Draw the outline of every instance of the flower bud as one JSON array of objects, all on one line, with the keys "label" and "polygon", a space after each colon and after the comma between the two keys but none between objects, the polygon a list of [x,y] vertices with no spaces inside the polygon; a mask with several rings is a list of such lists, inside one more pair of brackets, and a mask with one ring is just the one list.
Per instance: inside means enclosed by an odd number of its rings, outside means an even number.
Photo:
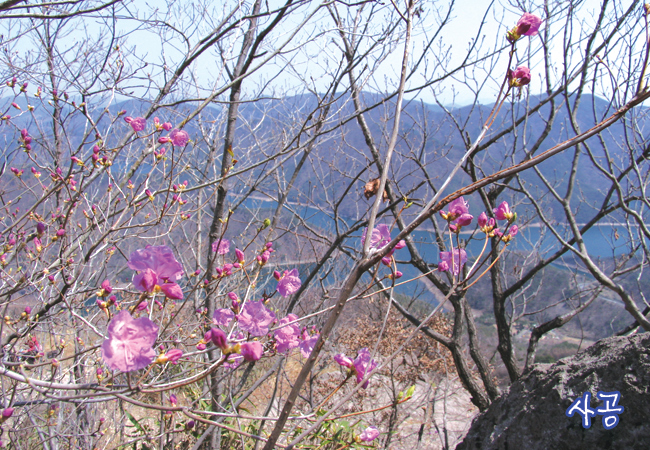
[{"label": "flower bud", "polygon": [[403,275],[401,271],[395,271],[395,272],[393,275],[392,272],[389,276],[390,279],[392,280],[397,279],[402,277]]},{"label": "flower bud", "polygon": [[214,345],[218,347],[222,350],[226,350],[228,347],[226,334],[221,330],[217,328],[211,328],[211,339]]},{"label": "flower bud", "polygon": [[101,287],[104,291],[107,294],[111,294],[113,290],[108,279],[106,279],[101,283]]}]

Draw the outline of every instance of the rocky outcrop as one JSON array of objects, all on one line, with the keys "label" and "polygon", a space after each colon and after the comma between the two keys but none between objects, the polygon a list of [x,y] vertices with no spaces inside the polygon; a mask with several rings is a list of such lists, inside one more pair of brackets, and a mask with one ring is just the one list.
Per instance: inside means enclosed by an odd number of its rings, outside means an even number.
[{"label": "rocky outcrop", "polygon": [[[532,370],[510,386],[486,411],[475,418],[465,439],[457,446],[456,450],[480,449],[486,450],[611,449],[650,449],[650,332],[627,337],[613,337],[601,340],[582,352],[551,365],[536,365]],[[604,429],[601,415],[593,416],[590,429],[583,428],[581,415],[577,413],[569,418],[565,413],[575,400],[587,392],[591,392],[591,409],[602,408],[606,405],[596,397],[597,393],[619,391],[621,395],[618,404],[624,408],[615,427],[609,430]]]}]

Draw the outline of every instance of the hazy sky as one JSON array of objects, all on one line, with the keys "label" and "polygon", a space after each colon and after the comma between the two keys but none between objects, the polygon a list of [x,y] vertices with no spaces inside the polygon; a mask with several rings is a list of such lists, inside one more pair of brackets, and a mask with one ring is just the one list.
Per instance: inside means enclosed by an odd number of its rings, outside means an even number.
[{"label": "hazy sky", "polygon": [[[314,38],[314,42],[295,52],[287,52],[284,60],[263,68],[244,84],[244,89],[252,96],[260,85],[276,89],[275,95],[303,90],[302,83],[306,82],[320,92],[330,78],[321,76],[326,69],[336,66],[340,58],[340,51],[335,46],[328,52],[328,46],[334,46],[336,35],[331,29],[331,19],[323,9],[310,24],[301,37],[308,35]],[[451,21],[437,41],[448,50],[448,68],[453,68],[461,62],[482,21],[484,24],[479,39],[482,55],[493,49],[507,45],[505,34],[508,29],[514,27],[522,11],[505,0],[495,0],[488,15],[484,15],[491,3],[484,0],[456,0]],[[476,67],[442,83],[436,93],[430,89],[419,92],[418,98],[432,104],[436,97],[444,104],[463,105],[473,100],[472,92],[465,84],[466,80],[474,78],[475,88],[481,92],[479,99],[487,104],[493,101],[506,70],[508,50],[502,50],[494,67]],[[164,56],[168,67],[173,68],[182,58],[180,51],[183,45],[161,45],[159,36],[143,30],[130,35],[130,43],[136,42],[135,51],[144,60],[160,64]],[[390,57],[379,67],[365,86],[366,90],[391,91],[398,81],[403,44],[399,43]],[[521,39],[518,45],[517,59],[513,68],[520,64],[529,65],[534,74],[529,88],[531,93],[536,93],[542,88],[541,69],[535,70],[540,60],[538,55],[541,42],[538,37]],[[413,56],[417,57],[421,52],[423,44],[436,27],[430,10],[425,9],[447,5],[447,1],[422,2],[425,20],[423,26],[416,27],[413,39]],[[213,58],[205,55],[193,69],[198,84],[210,89],[209,80],[224,71],[215,53]],[[580,17],[586,21],[593,21],[600,8],[600,0],[585,0],[580,2],[573,1],[573,5],[580,5]],[[434,46],[428,53],[426,63],[420,67],[420,73],[427,67],[428,75],[436,71],[439,54]],[[281,31],[289,32],[303,17],[296,13],[284,23]],[[170,9],[168,21],[178,17],[180,27],[192,27],[183,14],[173,14]],[[141,0],[135,0],[134,6],[144,12],[154,7],[163,7]],[[233,56],[239,48],[238,42],[223,41],[221,46],[231,46]],[[315,9],[319,3],[315,2],[302,8],[302,14]],[[330,31],[320,36],[316,33],[310,34],[317,26]],[[413,79],[410,86],[421,84],[424,79],[422,75]],[[186,3],[181,1],[173,4],[172,8],[183,8]],[[529,11],[544,17],[543,10],[533,9]],[[122,25],[127,29],[136,22],[131,21]],[[386,0],[382,3],[387,11],[391,4]],[[561,48],[555,48],[556,56],[561,58]],[[160,9],[160,14],[164,16],[169,11]],[[561,33],[559,23],[554,32]],[[291,67],[285,67],[286,61],[291,61]],[[211,8],[218,10],[219,6],[212,4]],[[426,21],[432,21],[429,28]]]}]

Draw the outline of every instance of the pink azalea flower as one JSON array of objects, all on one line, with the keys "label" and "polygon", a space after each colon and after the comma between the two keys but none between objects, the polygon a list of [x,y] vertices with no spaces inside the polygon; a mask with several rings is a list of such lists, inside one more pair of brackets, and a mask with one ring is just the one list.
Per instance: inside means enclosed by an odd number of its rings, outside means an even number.
[{"label": "pink azalea flower", "polygon": [[250,333],[253,336],[263,336],[268,333],[270,324],[276,320],[276,315],[265,307],[262,301],[255,302],[251,301],[245,305],[237,316],[239,326],[242,331]]},{"label": "pink azalea flower", "polygon": [[297,320],[298,316],[294,314],[290,314],[279,321],[279,328],[274,331],[274,335],[276,343],[276,347],[278,352],[283,354],[300,345],[300,328],[296,322],[290,325],[285,325],[296,320]]},{"label": "pink azalea flower", "polygon": [[171,249],[166,246],[147,246],[143,249],[137,250],[131,254],[127,263],[130,269],[140,272],[133,277],[133,283],[139,291],[152,293],[158,288],[163,291],[168,298],[177,299],[183,299],[183,294],[181,288],[175,282],[183,276],[183,270],[181,265],[175,258]]},{"label": "pink azalea flower", "polygon": [[132,270],[143,271],[146,269],[151,269],[156,273],[158,277],[164,280],[177,281],[183,276],[183,270],[181,264],[175,258],[171,249],[165,245],[159,246],[152,246],[148,245],[143,249],[136,250],[135,252],[131,253],[129,261],[127,263]]},{"label": "pink azalea flower", "polygon": [[241,250],[236,248],[235,251],[236,256],[238,261],[243,264],[245,262],[245,258],[244,254]]},{"label": "pink azalea flower", "polygon": [[2,417],[3,419],[7,419],[11,417],[12,416],[14,412],[14,408],[8,407],[10,408],[7,408],[3,409],[2,413]]},{"label": "pink azalea flower", "polygon": [[169,137],[173,145],[182,147],[186,145],[189,140],[189,136],[187,132],[183,130],[173,129],[170,134]]},{"label": "pink azalea flower", "polygon": [[526,85],[530,83],[532,77],[529,68],[524,66],[520,66],[513,71],[509,69],[507,73],[508,80],[511,87],[521,87]]},{"label": "pink azalea flower", "polygon": [[345,367],[350,368],[353,366],[353,360],[342,353],[341,353],[334,355],[334,360],[340,365]]},{"label": "pink azalea flower", "polygon": [[454,249],[453,252],[440,252],[440,256],[441,262],[438,267],[438,270],[441,271],[440,267],[442,262],[446,263],[447,270],[452,269],[453,275],[458,275],[464,264],[466,263],[467,259],[466,251],[463,249]]},{"label": "pink azalea flower", "polygon": [[[356,374],[357,383],[361,383],[366,374],[372,371],[377,366],[377,362],[371,358],[370,352],[368,348],[362,348],[359,352],[353,364]],[[368,380],[363,384],[362,388],[367,388],[368,384]]]},{"label": "pink azalea flower", "polygon": [[229,309],[222,308],[216,310],[213,314],[213,324],[223,327],[227,327],[232,319],[234,318],[234,313]]},{"label": "pink azalea flower", "polygon": [[520,36],[534,36],[538,34],[538,31],[542,22],[541,18],[534,14],[528,13],[524,13],[518,22],[515,31],[516,34]]},{"label": "pink azalea flower", "polygon": [[508,220],[512,217],[512,213],[507,202],[503,201],[498,207],[493,210],[494,213],[497,220]]},{"label": "pink azalea flower", "polygon": [[250,342],[245,342],[241,344],[241,354],[246,361],[256,361],[260,359],[263,353],[263,348],[262,344],[258,341],[252,341]]},{"label": "pink azalea flower", "polygon": [[300,343],[300,348],[301,354],[304,358],[308,358],[313,350],[319,337],[319,333],[314,334],[310,336],[306,332],[303,332],[302,340]]},{"label": "pink azalea flower", "polygon": [[146,119],[145,119],[141,117],[133,118],[129,116],[128,116],[123,119],[128,123],[129,123],[134,131],[137,132],[144,130],[146,126]]},{"label": "pink azalea flower", "polygon": [[128,372],[141,369],[149,365],[157,354],[152,347],[158,336],[158,326],[145,316],[134,320],[128,310],[122,310],[112,318],[108,326],[108,337],[101,346],[102,354],[105,363],[113,370],[119,370],[123,372]]},{"label": "pink azalea flower", "polygon": [[230,249],[230,243],[228,240],[224,239],[220,239],[219,241],[213,243],[212,246],[212,250],[213,252],[217,252],[219,255],[223,255],[228,253]]},{"label": "pink azalea flower", "polygon": [[[380,249],[391,241],[390,228],[385,224],[380,224],[373,229],[370,240],[370,248]],[[361,240],[364,245],[366,236],[367,228],[365,228]]]},{"label": "pink azalea flower", "polygon": [[372,441],[378,437],[380,433],[378,429],[375,426],[371,426],[367,428],[359,435],[359,439],[363,442],[370,442]]},{"label": "pink azalea flower", "polygon": [[299,277],[298,269],[295,268],[290,271],[285,271],[278,283],[276,290],[279,292],[282,297],[287,297],[293,294],[298,291],[301,286],[301,281]]},{"label": "pink azalea flower", "polygon": [[462,196],[452,201],[448,206],[449,208],[449,213],[457,217],[468,213],[468,205]]},{"label": "pink azalea flower", "polygon": [[[473,216],[469,214],[468,205],[462,196],[449,203],[449,212],[443,211],[439,212],[444,219],[454,223],[461,226],[466,226],[470,224],[473,219]],[[458,227],[452,227],[452,231],[457,231]]]}]

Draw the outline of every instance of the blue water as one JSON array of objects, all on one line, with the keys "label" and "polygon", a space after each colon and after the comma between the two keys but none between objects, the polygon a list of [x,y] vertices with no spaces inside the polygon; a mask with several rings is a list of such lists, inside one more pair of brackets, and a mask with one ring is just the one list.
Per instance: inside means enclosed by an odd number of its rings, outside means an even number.
[{"label": "blue water", "polygon": [[[592,258],[610,258],[630,251],[630,242],[627,229],[622,226],[606,224],[605,225],[593,227],[585,233],[583,237],[588,251]],[[533,225],[523,227],[509,245],[509,251],[530,253],[534,252],[544,256],[552,255],[560,248],[560,244],[550,232],[539,226]],[[290,205],[293,210],[309,223],[326,232],[332,232],[334,228],[332,217],[325,213],[313,207],[297,205]],[[417,244],[421,255],[428,263],[435,264],[439,261],[439,249],[435,243],[433,233],[426,230],[418,230],[413,233],[413,239]],[[473,237],[471,232],[462,232],[460,237],[466,247],[470,265],[480,255],[486,236],[480,232],[475,233]],[[277,202],[250,198],[244,202],[242,206],[253,210],[262,209],[275,209]],[[412,295],[422,285],[411,283],[400,287],[400,292],[407,295]],[[404,280],[420,274],[410,266],[398,267],[404,274]],[[409,256],[407,248],[394,253],[396,260],[408,260]],[[572,236],[568,227],[558,226],[562,231],[562,237],[568,241]],[[358,239],[357,249],[361,249],[361,231],[351,240]],[[311,269],[309,264],[305,264],[300,270],[302,275]],[[572,252],[566,252],[566,261],[573,258]],[[345,220],[349,225],[354,224],[354,220]],[[449,247],[449,238],[447,234],[446,243]],[[397,236],[397,230],[393,230],[393,236]],[[638,240],[638,234],[632,237]],[[489,242],[486,252],[490,250]],[[563,268],[561,260],[559,267]]]},{"label": "blue water", "polygon": [[[583,237],[588,251],[591,256],[597,258],[607,258],[625,253],[630,250],[629,236],[626,228],[621,225],[607,224],[593,227],[585,233]],[[519,234],[510,242],[509,250],[527,252],[536,251],[545,255],[557,251],[561,246],[551,232],[538,225],[520,226]],[[314,207],[291,205],[292,209],[309,223],[314,225],[325,231],[332,231],[334,227],[332,217]],[[416,230],[413,234],[414,241],[421,243],[424,254],[428,256],[433,251],[437,260],[439,251],[433,242],[433,232]],[[472,231],[462,231],[461,240],[466,240],[468,255],[476,255],[480,252],[484,242],[484,234],[480,232],[475,233],[472,239]],[[248,198],[242,205],[253,210],[262,208],[275,210],[277,203],[273,201]],[[572,236],[569,228],[559,226],[563,238],[568,241]],[[356,222],[351,219],[341,219],[350,225]],[[447,235],[445,244],[449,245],[449,239]],[[393,236],[397,235],[397,230],[393,230]],[[638,240],[638,233],[632,237]],[[361,232],[357,235],[360,240]]]}]

